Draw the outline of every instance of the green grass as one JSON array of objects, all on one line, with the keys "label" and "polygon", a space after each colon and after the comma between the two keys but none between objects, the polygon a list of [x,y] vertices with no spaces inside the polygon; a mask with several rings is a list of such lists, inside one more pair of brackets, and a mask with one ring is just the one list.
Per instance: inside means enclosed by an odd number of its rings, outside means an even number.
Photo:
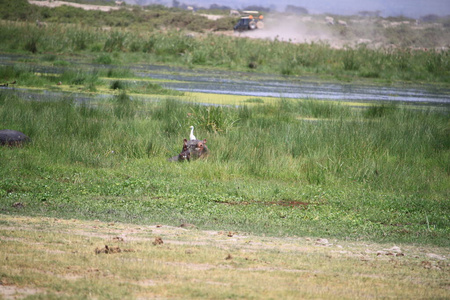
[{"label": "green grass", "polygon": [[[266,40],[230,37],[221,35],[208,34],[198,37],[192,37],[182,30],[151,31],[139,29],[116,28],[110,31],[104,31],[92,26],[51,24],[47,27],[39,28],[30,23],[0,22],[0,39],[6,41],[0,45],[0,51],[9,52],[41,54],[48,59],[50,54],[55,53],[68,56],[75,54],[99,64],[108,65],[126,65],[130,63],[159,63],[189,67],[206,67],[255,72],[276,73],[288,76],[308,75],[313,76],[320,76],[330,79],[348,81],[360,79],[387,83],[398,82],[434,83],[448,84],[450,79],[449,50],[430,51],[405,48],[383,48],[376,50],[361,46],[355,48],[335,49],[324,43],[296,44],[274,40]],[[47,62],[52,65],[52,59]]]},{"label": "green grass", "polygon": [[[0,148],[0,207],[3,213],[85,218],[146,224],[158,222],[175,225],[181,222],[193,223],[202,228],[221,228],[273,235],[301,235],[384,241],[397,241],[448,246],[449,224],[449,122],[445,110],[416,110],[392,106],[380,106],[361,111],[340,105],[281,99],[277,103],[246,107],[210,107],[167,100],[149,103],[130,99],[125,91],[94,106],[74,103],[70,98],[52,102],[30,102],[1,90],[0,99],[0,127],[21,130],[32,138],[32,142],[22,148]],[[206,138],[211,154],[207,159],[183,164],[166,162],[168,158],[180,152],[183,138],[188,136],[190,125],[195,125],[197,138]],[[25,203],[25,208],[19,211],[11,205],[17,202]]]}]

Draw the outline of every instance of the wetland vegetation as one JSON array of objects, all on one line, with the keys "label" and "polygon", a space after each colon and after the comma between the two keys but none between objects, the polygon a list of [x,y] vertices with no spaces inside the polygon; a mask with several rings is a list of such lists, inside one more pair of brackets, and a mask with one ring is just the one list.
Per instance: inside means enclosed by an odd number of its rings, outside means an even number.
[{"label": "wetland vegetation", "polygon": [[[297,44],[276,40],[258,40],[206,33],[196,36],[175,28],[148,27],[142,30],[147,12],[140,9],[85,13],[70,8],[29,10],[26,1],[17,1],[16,11],[4,6],[0,28],[0,52],[17,55],[19,62],[0,61],[0,83],[9,83],[9,87],[0,87],[0,129],[14,129],[26,133],[32,140],[22,147],[0,147],[0,241],[7,250],[0,255],[0,295],[10,287],[18,293],[26,293],[22,287],[33,286],[35,296],[119,298],[146,296],[209,298],[219,299],[268,296],[291,298],[306,297],[401,297],[418,295],[443,297],[448,289],[446,254],[450,246],[450,127],[448,104],[426,108],[384,103],[367,104],[364,109],[333,101],[255,97],[242,97],[238,106],[214,106],[195,103],[188,93],[168,89],[152,81],[139,78],[126,65],[146,62],[193,68],[203,67],[242,71],[282,74],[286,76],[309,75],[338,80],[401,84],[408,82],[449,87],[449,51],[428,51],[399,48],[376,50],[365,47],[337,49],[321,43]],[[195,125],[195,136],[206,141],[211,154],[205,159],[182,163],[167,162],[168,158],[178,154],[191,125]],[[138,238],[119,245],[124,251],[119,256],[94,255],[94,246],[113,243],[109,236],[128,226],[128,236],[141,232]],[[205,239],[203,230],[159,232],[155,224],[171,225],[194,224],[198,229],[223,231]],[[60,97],[31,99],[19,91],[23,89],[62,92]],[[156,234],[172,240],[173,244],[152,246],[148,236]],[[375,252],[393,245],[401,245],[407,254],[393,251]],[[333,240],[342,248],[332,248],[332,242],[313,243],[318,238]],[[80,92],[93,100],[77,101],[72,94]],[[260,237],[239,238],[230,246],[228,239],[239,234]],[[262,294],[253,287],[270,279]],[[34,20],[43,16],[48,25],[37,27]],[[165,15],[186,13],[158,7]],[[120,14],[131,17],[128,25],[123,23]],[[75,227],[83,230],[83,234],[67,233]],[[213,288],[191,282],[214,283]],[[242,284],[236,285],[235,278],[242,278]]]},{"label": "wetland vegetation", "polygon": [[[5,5],[0,26],[0,51],[7,52],[44,54],[47,58],[54,54],[54,64],[66,63],[67,59],[75,55],[91,62],[116,65],[124,65],[141,62],[167,64],[194,68],[199,67],[219,68],[231,70],[272,73],[287,75],[312,75],[324,78],[346,81],[361,79],[386,83],[404,82],[449,84],[450,78],[450,71],[448,46],[443,49],[434,49],[450,38],[448,26],[445,20],[442,26],[430,26],[425,29],[413,30],[405,25],[385,28],[379,22],[375,36],[386,43],[386,47],[374,49],[364,44],[353,47],[348,46],[337,49],[324,42],[296,43],[281,40],[277,38],[265,39],[240,38],[219,33],[231,29],[232,22],[228,18],[212,21],[199,14],[156,6],[144,9],[136,7],[107,12],[91,11],[65,6],[55,8],[35,7],[31,10],[26,0],[20,0],[20,5],[16,7]],[[226,19],[230,24],[222,28],[208,22],[217,22]],[[359,23],[353,27],[346,27],[346,32],[365,26]],[[352,36],[358,37],[358,31],[346,33],[343,37]],[[45,26],[35,26],[37,18],[45,22]],[[405,45],[400,47],[388,45]],[[425,37],[430,40],[420,40]]]},{"label": "wetland vegetation", "polygon": [[[366,49],[335,49],[319,44],[293,44],[279,41],[242,39],[213,34],[195,38],[177,30],[128,31],[121,27],[108,31],[91,26],[54,23],[39,27],[26,21],[36,15],[13,15],[22,21],[1,21],[2,51],[21,53],[37,52],[35,59],[27,56],[18,64],[0,67],[0,80],[4,82],[19,81],[21,87],[58,90],[62,81],[63,91],[111,94],[105,100],[78,104],[69,96],[61,96],[60,101],[28,101],[11,91],[2,90],[0,98],[1,127],[25,131],[34,141],[22,149],[2,149],[2,178],[0,194],[5,201],[5,211],[12,212],[10,204],[19,201],[27,202],[27,211],[65,214],[142,222],[152,219],[175,223],[187,220],[209,228],[219,224],[254,232],[287,235],[309,234],[368,239],[418,241],[447,245],[448,227],[449,125],[447,107],[416,110],[392,104],[380,104],[361,110],[331,102],[280,99],[265,103],[264,99],[248,97],[240,107],[214,107],[179,101],[185,93],[164,88],[150,81],[139,81],[125,65],[143,60],[147,62],[246,69],[250,60],[257,59],[259,66],[283,73],[283,66],[302,72],[328,74],[334,70],[355,77],[361,76],[361,70],[378,65],[385,79],[436,81],[445,84],[448,80],[448,52],[397,50],[386,52]],[[165,159],[177,153],[190,125],[194,125],[201,137],[207,139],[213,154],[207,160],[183,165],[168,164]],[[129,95],[152,95],[154,102]],[[101,68],[91,67],[96,62]]]},{"label": "wetland vegetation", "polygon": [[[389,105],[377,106],[361,111],[333,103],[282,99],[277,103],[235,108],[183,103],[170,98],[156,102],[133,100],[123,91],[93,107],[87,104],[78,105],[69,98],[58,101],[29,101],[2,90],[0,112],[3,127],[17,129],[28,134],[34,142],[19,149],[1,148],[1,194],[4,212],[15,213],[14,202],[26,203],[26,213],[73,217],[84,217],[142,223],[158,221],[173,224],[188,222],[206,228],[213,228],[220,225],[230,229],[278,235],[324,235],[344,238],[431,243],[448,246],[448,196],[449,154],[448,115],[440,110],[415,110]],[[183,138],[187,137],[189,125],[195,125],[197,136],[207,139],[211,154],[208,159],[185,164],[168,163],[166,159],[179,153]]]}]

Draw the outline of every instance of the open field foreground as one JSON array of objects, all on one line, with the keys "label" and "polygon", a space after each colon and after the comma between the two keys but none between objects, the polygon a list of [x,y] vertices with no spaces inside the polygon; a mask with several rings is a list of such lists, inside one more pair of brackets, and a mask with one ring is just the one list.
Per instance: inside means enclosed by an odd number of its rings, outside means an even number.
[{"label": "open field foreground", "polygon": [[162,225],[141,225],[87,221],[0,215],[0,297],[11,300],[26,297],[34,299],[177,299],[184,298],[234,299],[241,298],[293,299],[308,298],[333,299],[382,299],[386,298],[419,299],[445,299],[449,293],[449,271],[448,252],[436,247],[352,242],[332,239],[302,238],[281,238],[250,235],[240,232],[218,231],[201,231],[184,223],[183,227],[173,227]]},{"label": "open field foreground", "polygon": [[65,6],[52,8],[32,5],[25,0],[3,0],[0,11],[0,230],[0,299],[448,299],[450,294],[449,258],[450,246],[450,19],[414,20],[399,18],[337,17],[327,25],[325,15],[294,17],[285,25],[292,31],[271,27],[269,14],[264,32],[277,35],[254,36],[230,31],[236,20],[222,13],[217,20],[208,20],[203,13],[159,6],[127,6],[107,12]]}]

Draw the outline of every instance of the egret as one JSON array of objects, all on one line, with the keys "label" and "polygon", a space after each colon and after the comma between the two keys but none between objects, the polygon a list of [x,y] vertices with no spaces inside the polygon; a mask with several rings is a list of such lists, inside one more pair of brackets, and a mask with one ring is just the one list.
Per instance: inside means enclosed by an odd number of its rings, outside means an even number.
[{"label": "egret", "polygon": [[191,131],[190,134],[190,140],[197,140],[193,133],[194,129],[194,126],[190,126]]}]

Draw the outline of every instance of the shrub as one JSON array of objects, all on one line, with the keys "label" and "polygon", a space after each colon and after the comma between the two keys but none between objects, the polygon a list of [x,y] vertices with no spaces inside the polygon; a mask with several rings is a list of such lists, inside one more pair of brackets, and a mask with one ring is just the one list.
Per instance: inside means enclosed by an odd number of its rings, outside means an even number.
[{"label": "shrub", "polygon": [[34,54],[38,52],[37,44],[39,40],[39,36],[33,35],[29,37],[25,44],[24,48],[25,50],[30,52]]},{"label": "shrub", "polygon": [[116,31],[112,31],[110,35],[105,42],[103,49],[104,51],[109,52],[117,51],[121,51],[125,50],[125,45],[128,34]]},{"label": "shrub", "polygon": [[137,106],[138,106],[137,103],[133,102],[131,98],[127,95],[125,91],[121,91],[118,95],[114,97],[113,101],[114,105],[114,113],[117,118],[122,119],[126,119],[131,118],[135,115]]},{"label": "shrub", "polygon": [[106,54],[102,54],[104,55],[100,55],[95,61],[96,62],[102,64],[108,65],[112,63],[113,61],[111,57],[112,56],[110,56]]},{"label": "shrub", "polygon": [[125,82],[119,80],[115,80],[111,82],[110,87],[110,88],[114,90],[118,89],[120,90],[124,90],[126,87],[127,86]]}]

